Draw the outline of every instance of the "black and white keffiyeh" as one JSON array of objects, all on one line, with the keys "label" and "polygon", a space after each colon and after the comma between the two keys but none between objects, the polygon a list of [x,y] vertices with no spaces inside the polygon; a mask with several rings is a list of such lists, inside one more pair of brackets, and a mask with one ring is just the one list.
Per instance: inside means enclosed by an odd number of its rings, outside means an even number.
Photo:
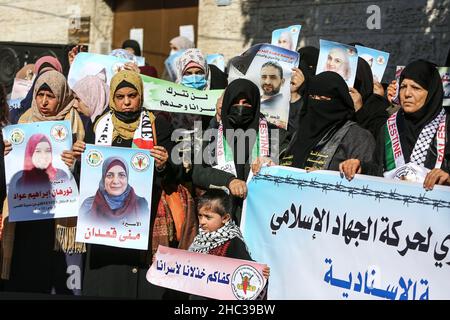
[{"label": "black and white keffiyeh", "polygon": [[191,245],[188,250],[194,252],[203,253],[207,253],[211,250],[222,245],[226,242],[236,237],[244,241],[241,231],[237,225],[232,221],[227,221],[224,226],[213,232],[206,232],[199,228],[199,233],[194,239]]},{"label": "black and white keffiyeh", "polygon": [[445,111],[443,108],[440,113],[434,120],[427,124],[421,132],[418,138],[414,148],[411,155],[411,162],[412,162],[420,166],[423,166],[432,140],[436,134],[439,125],[443,118],[445,120]]}]

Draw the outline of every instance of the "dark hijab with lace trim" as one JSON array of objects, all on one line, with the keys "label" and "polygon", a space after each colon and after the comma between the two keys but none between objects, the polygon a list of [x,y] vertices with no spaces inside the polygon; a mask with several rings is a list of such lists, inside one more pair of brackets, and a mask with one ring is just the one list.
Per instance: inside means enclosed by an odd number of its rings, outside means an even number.
[{"label": "dark hijab with lace trim", "polygon": [[[304,109],[300,118],[298,133],[293,151],[293,166],[300,168],[304,168],[307,160],[311,152],[315,149],[319,142],[324,140],[326,137],[330,138],[349,120],[353,118],[354,114],[354,109],[353,102],[349,93],[347,85],[340,75],[334,72],[324,72],[314,76],[310,79],[306,93],[308,95]],[[331,100],[316,100],[310,96],[325,96]]]}]

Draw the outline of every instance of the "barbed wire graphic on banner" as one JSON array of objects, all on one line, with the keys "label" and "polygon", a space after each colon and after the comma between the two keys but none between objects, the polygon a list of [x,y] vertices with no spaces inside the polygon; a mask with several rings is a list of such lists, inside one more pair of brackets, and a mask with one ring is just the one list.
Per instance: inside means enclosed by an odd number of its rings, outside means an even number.
[{"label": "barbed wire graphic on banner", "polygon": [[406,195],[396,192],[396,189],[387,192],[371,189],[367,186],[363,186],[362,188],[346,186],[340,183],[333,184],[320,182],[314,178],[309,180],[297,179],[290,176],[283,177],[260,174],[251,178],[256,182],[262,180],[272,182],[276,185],[284,184],[295,185],[299,188],[314,188],[326,193],[329,191],[340,192],[345,193],[350,196],[359,195],[373,198],[379,201],[383,199],[387,199],[396,201],[400,201],[407,206],[410,204],[418,204],[431,206],[435,209],[446,208],[450,208],[450,202],[441,200],[433,199],[426,197],[425,194],[417,196]]}]

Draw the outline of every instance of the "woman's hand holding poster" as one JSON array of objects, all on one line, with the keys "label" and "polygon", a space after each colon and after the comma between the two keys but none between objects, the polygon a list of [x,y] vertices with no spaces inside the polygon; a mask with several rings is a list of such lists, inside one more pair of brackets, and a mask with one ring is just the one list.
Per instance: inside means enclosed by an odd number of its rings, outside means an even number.
[{"label": "woman's hand holding poster", "polygon": [[82,157],[80,187],[81,191],[80,198],[80,205],[76,237],[76,241],[80,242],[100,244],[118,247],[147,250],[150,225],[150,207],[151,201],[154,161],[148,150],[87,145]]},{"label": "woman's hand holding poster", "polygon": [[76,216],[78,211],[78,189],[74,178],[68,167],[62,160],[60,156],[64,150],[72,150],[72,133],[69,121],[46,121],[42,122],[7,126],[3,131],[4,138],[12,143],[12,151],[5,158],[5,170],[8,194],[9,216],[9,221],[24,221]]}]

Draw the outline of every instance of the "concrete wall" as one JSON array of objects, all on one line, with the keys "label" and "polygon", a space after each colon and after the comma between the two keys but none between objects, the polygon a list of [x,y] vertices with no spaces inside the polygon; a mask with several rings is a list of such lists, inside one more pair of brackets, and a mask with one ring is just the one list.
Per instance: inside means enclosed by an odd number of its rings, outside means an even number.
[{"label": "concrete wall", "polygon": [[69,26],[69,18],[74,8],[78,7],[81,17],[90,16],[90,32],[89,51],[94,52],[99,52],[110,49],[112,35],[113,13],[109,6],[102,0],[17,0],[0,0],[0,41],[9,41],[43,43],[68,44],[69,40],[68,28]]},{"label": "concrete wall", "polygon": [[[218,7],[215,0],[199,0],[198,37],[198,46],[207,53],[221,52],[228,58],[238,54],[253,44],[261,42],[270,42],[271,33],[273,29],[299,23],[303,26],[300,36],[301,46],[308,45],[318,46],[320,38],[343,42],[361,42],[367,46],[390,52],[389,68],[387,78],[392,78],[394,66],[406,63],[415,58],[425,58],[442,65],[450,47],[450,0],[376,0],[232,0],[230,6]],[[81,16],[90,16],[90,51],[106,53],[110,49],[113,27],[113,13],[104,0],[0,0],[0,41],[12,41],[68,44],[69,7],[79,5]],[[380,7],[380,29],[368,29],[367,22],[371,15],[366,10],[372,5]]]},{"label": "concrete wall", "polygon": [[[353,42],[360,42],[369,47],[380,49],[391,53],[388,70],[384,80],[392,78],[395,65],[404,64],[416,58],[426,58],[438,64],[443,64],[450,48],[450,0],[399,0],[395,1],[347,0],[233,0],[230,6],[218,7],[215,0],[199,0],[199,21],[198,44],[201,49],[209,53],[222,52],[228,58],[238,54],[253,44],[263,42],[270,42],[272,30],[294,24],[301,24],[300,46],[309,45],[319,46],[319,38],[346,43]],[[376,5],[380,10],[380,29],[369,29],[367,23],[373,21],[371,17],[374,11],[366,12],[370,5]]]}]

